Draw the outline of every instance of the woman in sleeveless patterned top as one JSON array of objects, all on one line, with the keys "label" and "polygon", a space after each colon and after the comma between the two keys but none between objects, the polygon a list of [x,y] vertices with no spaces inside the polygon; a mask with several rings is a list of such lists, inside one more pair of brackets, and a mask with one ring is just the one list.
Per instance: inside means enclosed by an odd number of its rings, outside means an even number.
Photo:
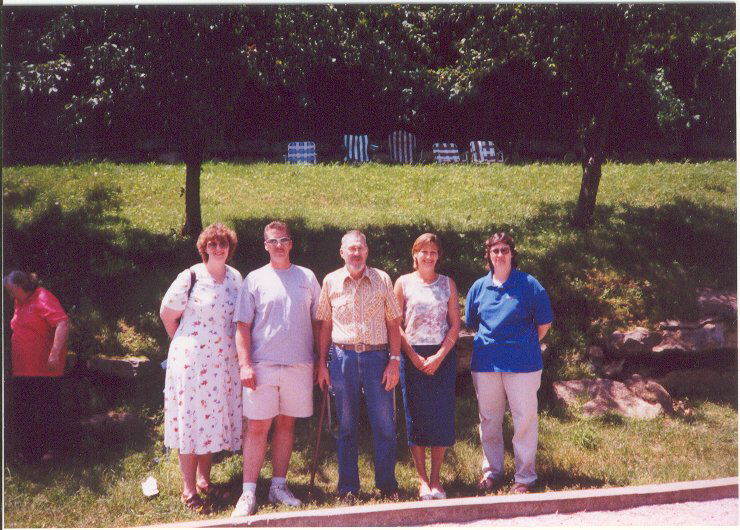
[{"label": "woman in sleeveless patterned top", "polygon": [[[436,266],[442,254],[442,244],[435,234],[425,233],[417,238],[412,248],[412,255],[415,272],[401,276],[396,282],[394,290],[403,311],[402,344],[401,382],[409,447],[419,476],[419,497],[423,500],[447,498],[440,482],[440,471],[446,448],[454,444],[455,378],[456,374],[455,347],[460,328],[460,315],[457,289],[453,280],[436,272]],[[426,471],[426,450],[428,446],[431,454],[431,468],[429,476]]]}]

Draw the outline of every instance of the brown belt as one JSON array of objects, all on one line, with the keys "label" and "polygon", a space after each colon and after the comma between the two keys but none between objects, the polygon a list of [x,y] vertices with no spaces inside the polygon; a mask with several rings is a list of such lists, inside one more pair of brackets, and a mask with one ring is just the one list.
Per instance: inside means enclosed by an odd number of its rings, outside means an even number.
[{"label": "brown belt", "polygon": [[345,350],[351,350],[359,353],[369,351],[384,350],[388,349],[388,343],[380,344],[365,344],[361,343],[355,344],[348,344],[334,343],[336,347]]}]

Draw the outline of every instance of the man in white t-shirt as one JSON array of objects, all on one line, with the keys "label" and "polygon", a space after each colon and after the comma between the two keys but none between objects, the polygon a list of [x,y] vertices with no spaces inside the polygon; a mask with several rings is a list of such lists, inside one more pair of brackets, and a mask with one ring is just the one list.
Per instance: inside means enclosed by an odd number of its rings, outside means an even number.
[{"label": "man in white t-shirt", "polygon": [[288,226],[284,222],[273,221],[264,228],[264,246],[270,257],[270,263],[247,274],[240,289],[234,320],[237,324],[236,343],[243,389],[243,411],[247,419],[243,440],[243,492],[233,512],[232,517],[252,515],[256,510],[256,482],[265,457],[268,433],[274,418],[274,431],[272,437],[272,454],[273,476],[268,498],[270,502],[298,506],[302,504],[287,488],[286,477],[293,446],[295,417],[310,417],[313,413],[314,365],[320,322],[315,319],[321,289],[312,270],[292,264],[290,258],[292,242]]}]

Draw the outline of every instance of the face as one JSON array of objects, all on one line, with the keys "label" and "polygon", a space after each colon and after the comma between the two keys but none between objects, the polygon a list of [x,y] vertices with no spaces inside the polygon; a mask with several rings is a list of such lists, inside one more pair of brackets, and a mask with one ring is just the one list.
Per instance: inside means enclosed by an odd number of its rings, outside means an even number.
[{"label": "face", "polygon": [[268,229],[265,241],[265,250],[269,253],[271,262],[282,263],[289,261],[289,255],[292,248],[292,241],[285,231],[281,229]]},{"label": "face", "polygon": [[431,269],[434,270],[439,258],[439,253],[437,247],[432,243],[428,243],[421,246],[421,247],[414,255],[415,261],[419,270]]},{"label": "face", "polygon": [[511,250],[508,244],[500,242],[490,248],[489,253],[490,259],[495,269],[501,268],[505,270],[511,268],[512,257]]},{"label": "face", "polygon": [[358,272],[364,269],[368,255],[368,248],[361,238],[357,237],[351,237],[342,246],[340,250],[340,255],[343,259],[347,267],[350,271]]},{"label": "face", "polygon": [[12,283],[6,283],[5,287],[8,294],[10,296],[16,300],[21,303],[27,299],[29,295],[25,290],[18,286]]},{"label": "face", "polygon": [[206,244],[206,253],[208,256],[208,261],[214,260],[222,262],[225,262],[228,257],[229,251],[229,243],[227,239],[211,239]]}]

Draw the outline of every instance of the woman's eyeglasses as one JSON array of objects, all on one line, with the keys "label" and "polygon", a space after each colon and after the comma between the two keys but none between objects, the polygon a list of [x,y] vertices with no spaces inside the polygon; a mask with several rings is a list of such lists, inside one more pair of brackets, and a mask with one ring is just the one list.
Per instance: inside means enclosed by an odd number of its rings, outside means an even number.
[{"label": "woman's eyeglasses", "polygon": [[508,247],[501,247],[499,248],[491,248],[490,251],[492,254],[497,255],[501,254],[502,255],[506,255],[510,253],[510,248]]},{"label": "woman's eyeglasses", "polygon": [[209,241],[205,247],[209,250],[214,250],[218,248],[224,249],[228,249],[230,244],[226,241]]},{"label": "woman's eyeglasses", "polygon": [[279,238],[272,238],[265,240],[266,244],[271,245],[273,246],[278,244],[279,243],[285,245],[291,241],[292,240],[288,237],[283,237]]}]

